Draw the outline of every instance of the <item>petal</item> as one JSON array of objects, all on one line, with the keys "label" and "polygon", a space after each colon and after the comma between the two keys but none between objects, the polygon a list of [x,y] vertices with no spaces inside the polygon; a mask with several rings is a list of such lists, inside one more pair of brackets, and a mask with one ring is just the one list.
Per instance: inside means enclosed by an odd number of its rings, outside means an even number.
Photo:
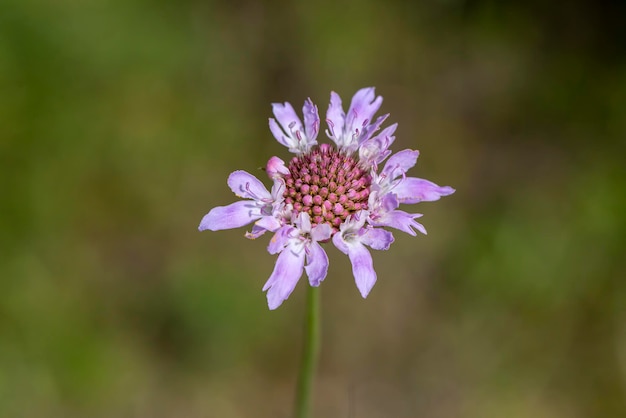
[{"label": "petal", "polygon": [[245,237],[249,239],[255,239],[259,237],[269,230],[266,229],[259,226],[255,224],[250,232],[246,232]]},{"label": "petal", "polygon": [[363,227],[368,217],[368,212],[364,209],[349,216],[340,226],[341,235],[348,234],[354,234]]},{"label": "petal", "polygon": [[236,202],[227,206],[215,207],[206,215],[202,219],[198,229],[202,231],[207,229],[213,231],[237,228],[248,224],[262,217],[259,206],[253,201],[246,200]]},{"label": "petal", "polygon": [[272,199],[271,195],[264,184],[253,175],[243,170],[239,170],[230,174],[227,182],[232,191],[239,197],[256,200],[257,201],[271,201]]},{"label": "petal", "polygon": [[398,124],[394,124],[386,129],[378,135],[363,142],[359,147],[359,156],[360,162],[371,165],[380,163],[392,153],[387,148],[394,142],[395,138],[392,134]]},{"label": "petal", "polygon": [[424,179],[411,177],[406,177],[399,182],[394,188],[393,191],[397,196],[400,202],[406,204],[412,204],[424,201],[434,201],[438,200],[443,196],[447,196],[455,192],[455,189],[449,186],[439,186],[434,183]]},{"label": "petal", "polygon": [[417,235],[414,228],[426,235],[427,233],[423,225],[413,220],[422,216],[422,214],[411,214],[398,210],[392,210],[394,211],[387,212],[383,214],[376,219],[370,222],[374,226],[388,226],[405,232],[413,236]]},{"label": "petal", "polygon": [[275,138],[280,144],[289,148],[293,147],[293,146],[297,145],[293,139],[289,137],[289,138],[285,136],[285,134],[278,124],[275,119],[269,117],[269,126],[270,130]]},{"label": "petal", "polygon": [[[386,128],[376,136],[362,143],[359,149],[359,155],[361,160],[381,162],[384,158],[379,158],[379,154],[383,154],[394,141],[396,137],[392,135],[397,127],[397,123]],[[385,157],[389,154],[387,153]]]},{"label": "petal", "polygon": [[379,250],[388,250],[391,244],[394,242],[394,238],[391,232],[385,230],[380,228],[368,228],[360,237],[360,242],[374,249]]},{"label": "petal", "polygon": [[293,138],[295,136],[291,133],[298,131],[304,132],[300,119],[290,103],[286,102],[284,104],[276,103],[272,104],[274,114],[278,122],[289,137]]},{"label": "petal", "polygon": [[281,227],[281,223],[279,220],[272,216],[263,216],[262,218],[258,220],[255,224],[256,225],[267,230],[272,232],[277,230]]},{"label": "petal", "polygon": [[301,232],[306,233],[310,233],[311,231],[311,225],[310,218],[309,214],[305,212],[301,212],[295,221],[295,223],[298,227]]},{"label": "petal", "polygon": [[380,177],[386,178],[390,181],[402,175],[415,165],[420,152],[416,150],[405,149],[391,156],[385,165]]},{"label": "petal", "polygon": [[376,214],[380,214],[395,210],[399,207],[399,202],[395,193],[390,192],[385,194],[381,196],[376,192],[372,194],[376,198],[377,198],[380,206],[380,210]]},{"label": "petal", "polygon": [[383,99],[381,96],[375,97],[375,89],[372,87],[361,89],[353,96],[350,107],[346,116],[347,131],[351,133],[358,129],[361,134],[365,127],[371,120],[382,104]]},{"label": "petal", "polygon": [[331,92],[330,103],[327,111],[326,118],[329,129],[326,134],[339,145],[338,141],[343,134],[345,119],[345,114],[342,107],[342,102],[340,97],[336,92]]},{"label": "petal", "polygon": [[377,279],[377,275],[373,268],[373,264],[371,256],[369,252],[363,244],[356,242],[348,245],[348,255],[350,259],[356,284],[363,298],[366,298]]},{"label": "petal", "polygon": [[282,176],[290,174],[290,173],[283,160],[278,157],[274,156],[268,160],[266,167],[266,171],[268,175],[271,179],[276,179]]},{"label": "petal", "polygon": [[306,249],[306,255],[307,265],[304,267],[308,276],[310,285],[316,287],[323,281],[327,274],[329,262],[328,257],[321,245],[316,242],[312,242]]},{"label": "petal", "polygon": [[313,241],[324,241],[328,240],[331,236],[332,232],[332,228],[326,223],[322,224],[318,224],[317,226],[313,227],[310,234]]},{"label": "petal", "polygon": [[[389,114],[385,114],[377,118],[375,122],[364,127],[363,132],[363,140],[370,138],[373,134],[373,133],[377,131],[382,123],[388,118]],[[393,124],[396,125],[397,127],[397,124]]]},{"label": "petal", "polygon": [[348,254],[349,248],[348,249],[348,244],[343,237],[343,233],[337,233],[332,237],[332,241],[336,248],[338,249],[345,254]]},{"label": "petal", "polygon": [[298,281],[302,274],[305,257],[305,251],[296,252],[292,251],[290,246],[280,253],[276,261],[275,267],[272,274],[264,286],[263,291],[267,291],[267,298],[269,309],[273,310],[280,306],[283,301],[287,299],[294,289]]},{"label": "petal", "polygon": [[271,194],[274,204],[278,203],[282,203],[283,199],[284,201],[284,196],[283,196],[285,188],[285,184],[283,179],[281,178],[275,178],[274,183],[272,187]]},{"label": "petal", "polygon": [[291,238],[291,232],[295,230],[294,226],[286,225],[277,230],[271,239],[268,245],[268,252],[271,254],[275,254],[282,251],[284,247],[288,245]]},{"label": "petal", "polygon": [[317,137],[319,130],[319,126],[320,122],[319,118],[318,109],[316,105],[309,98],[304,104],[303,109],[305,134],[307,138],[313,140]]},{"label": "petal", "polygon": [[393,136],[398,125],[399,124],[395,123],[386,128],[378,134],[375,138],[380,138],[382,141],[386,146],[385,148],[387,148],[394,142],[395,138],[395,136]]},{"label": "petal", "polygon": [[378,161],[385,148],[383,143],[377,138],[373,138],[368,140],[361,144],[359,148],[359,158],[360,162],[370,165]]}]

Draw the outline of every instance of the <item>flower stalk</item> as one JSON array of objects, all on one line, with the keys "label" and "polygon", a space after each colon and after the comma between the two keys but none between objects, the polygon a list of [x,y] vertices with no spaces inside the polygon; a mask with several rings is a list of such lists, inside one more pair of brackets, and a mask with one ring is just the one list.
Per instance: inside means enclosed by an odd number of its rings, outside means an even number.
[{"label": "flower stalk", "polygon": [[304,322],[304,336],[303,347],[300,371],[298,379],[294,418],[308,418],[310,415],[313,384],[317,367],[320,347],[320,318],[319,287],[307,286],[306,308]]}]

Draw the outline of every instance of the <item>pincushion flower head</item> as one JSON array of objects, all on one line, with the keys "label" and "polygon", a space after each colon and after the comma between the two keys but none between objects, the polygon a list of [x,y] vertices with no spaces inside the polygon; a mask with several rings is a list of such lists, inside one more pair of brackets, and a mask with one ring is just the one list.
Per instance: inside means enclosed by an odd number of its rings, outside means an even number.
[{"label": "pincushion flower head", "polygon": [[202,220],[198,230],[222,230],[253,224],[246,237],[253,239],[267,232],[274,233],[267,248],[270,254],[278,254],[273,272],[264,287],[270,309],[276,309],[292,292],[304,271],[311,286],[319,286],[327,274],[329,260],[321,244],[331,243],[349,257],[357,287],[364,298],[368,295],[377,279],[369,249],[387,250],[394,241],[392,233],[384,228],[393,228],[415,236],[417,231],[426,234],[426,230],[416,219],[423,215],[400,210],[400,205],[437,200],[454,192],[453,188],[405,175],[416,163],[419,152],[409,149],[393,154],[389,149],[395,139],[396,123],[380,130],[388,114],[374,118],[382,103],[382,96],[376,96],[374,88],[363,88],[354,95],[347,113],[343,109],[340,96],[332,91],[327,112],[325,133],[332,143],[317,144],[320,122],[317,108],[310,99],[304,101],[302,120],[289,103],[272,105],[274,117],[269,119],[270,130],[274,137],[294,155],[287,163],[273,155],[266,164],[266,172],[272,182],[271,191],[253,175],[244,171],[233,171],[227,182],[234,194],[243,199],[227,206],[214,207]]}]

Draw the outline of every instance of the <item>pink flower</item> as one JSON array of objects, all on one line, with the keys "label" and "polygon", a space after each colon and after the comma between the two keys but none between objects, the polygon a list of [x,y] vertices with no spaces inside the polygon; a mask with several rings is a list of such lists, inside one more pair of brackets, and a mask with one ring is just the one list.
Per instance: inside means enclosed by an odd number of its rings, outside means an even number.
[{"label": "pink flower", "polygon": [[[289,103],[273,104],[274,119],[270,119],[270,130],[279,143],[286,146],[295,156],[287,163],[277,157],[271,157],[265,169],[273,184],[271,192],[255,177],[244,171],[235,171],[229,176],[228,184],[237,196],[245,199],[226,206],[213,208],[202,220],[198,229],[215,231],[240,227],[253,223],[252,231],[245,234],[249,238],[256,238],[268,231],[275,233],[268,247],[269,254],[278,254],[274,270],[263,288],[267,293],[269,309],[276,309],[292,292],[303,273],[307,274],[310,286],[319,286],[326,276],[329,260],[321,244],[330,241],[342,252],[349,257],[357,287],[364,299],[378,280],[368,248],[386,251],[394,241],[392,233],[382,228],[391,227],[415,236],[415,230],[426,233],[425,227],[414,220],[422,214],[411,214],[398,209],[400,205],[437,200],[456,191],[448,186],[439,186],[427,180],[406,176],[406,172],[415,165],[419,152],[407,149],[392,155],[389,146],[394,142],[395,123],[374,136],[388,115],[373,118],[382,104],[382,96],[375,97],[374,88],[363,88],[354,95],[347,113],[343,111],[340,96],[332,91],[327,116],[327,136],[335,143],[318,145],[319,119],[317,108],[309,98],[303,105],[303,123]],[[379,173],[377,166],[389,157],[383,168]]]}]

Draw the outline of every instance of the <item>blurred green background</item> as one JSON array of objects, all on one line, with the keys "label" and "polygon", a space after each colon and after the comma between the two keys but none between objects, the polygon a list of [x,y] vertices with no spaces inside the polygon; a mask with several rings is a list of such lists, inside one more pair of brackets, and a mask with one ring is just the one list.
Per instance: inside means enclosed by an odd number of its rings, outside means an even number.
[{"label": "blurred green background", "polygon": [[290,156],[266,128],[272,102],[290,101],[298,108],[309,95],[324,114],[331,89],[343,95],[345,105],[358,88],[373,85],[385,99],[382,110],[399,126],[393,149],[418,148],[422,157],[410,174],[457,188],[456,195],[417,207],[430,234],[414,238],[398,232],[392,250],[373,254],[379,281],[366,301],[356,291],[347,257],[327,245],[332,267],[322,288],[323,345],[314,401],[315,417],[540,417],[559,418],[626,417],[626,284],[623,263],[626,253],[626,47],[624,2],[575,2],[560,5],[533,0],[516,4],[484,0],[408,1],[340,0],[312,2],[93,0],[3,0],[0,9],[0,417],[289,417],[301,347],[304,280],[278,311],[268,312],[262,288],[275,259],[266,253],[267,237],[248,242],[241,230],[199,233],[196,226],[208,209],[234,201],[225,179],[235,168],[257,173],[271,155]]}]

